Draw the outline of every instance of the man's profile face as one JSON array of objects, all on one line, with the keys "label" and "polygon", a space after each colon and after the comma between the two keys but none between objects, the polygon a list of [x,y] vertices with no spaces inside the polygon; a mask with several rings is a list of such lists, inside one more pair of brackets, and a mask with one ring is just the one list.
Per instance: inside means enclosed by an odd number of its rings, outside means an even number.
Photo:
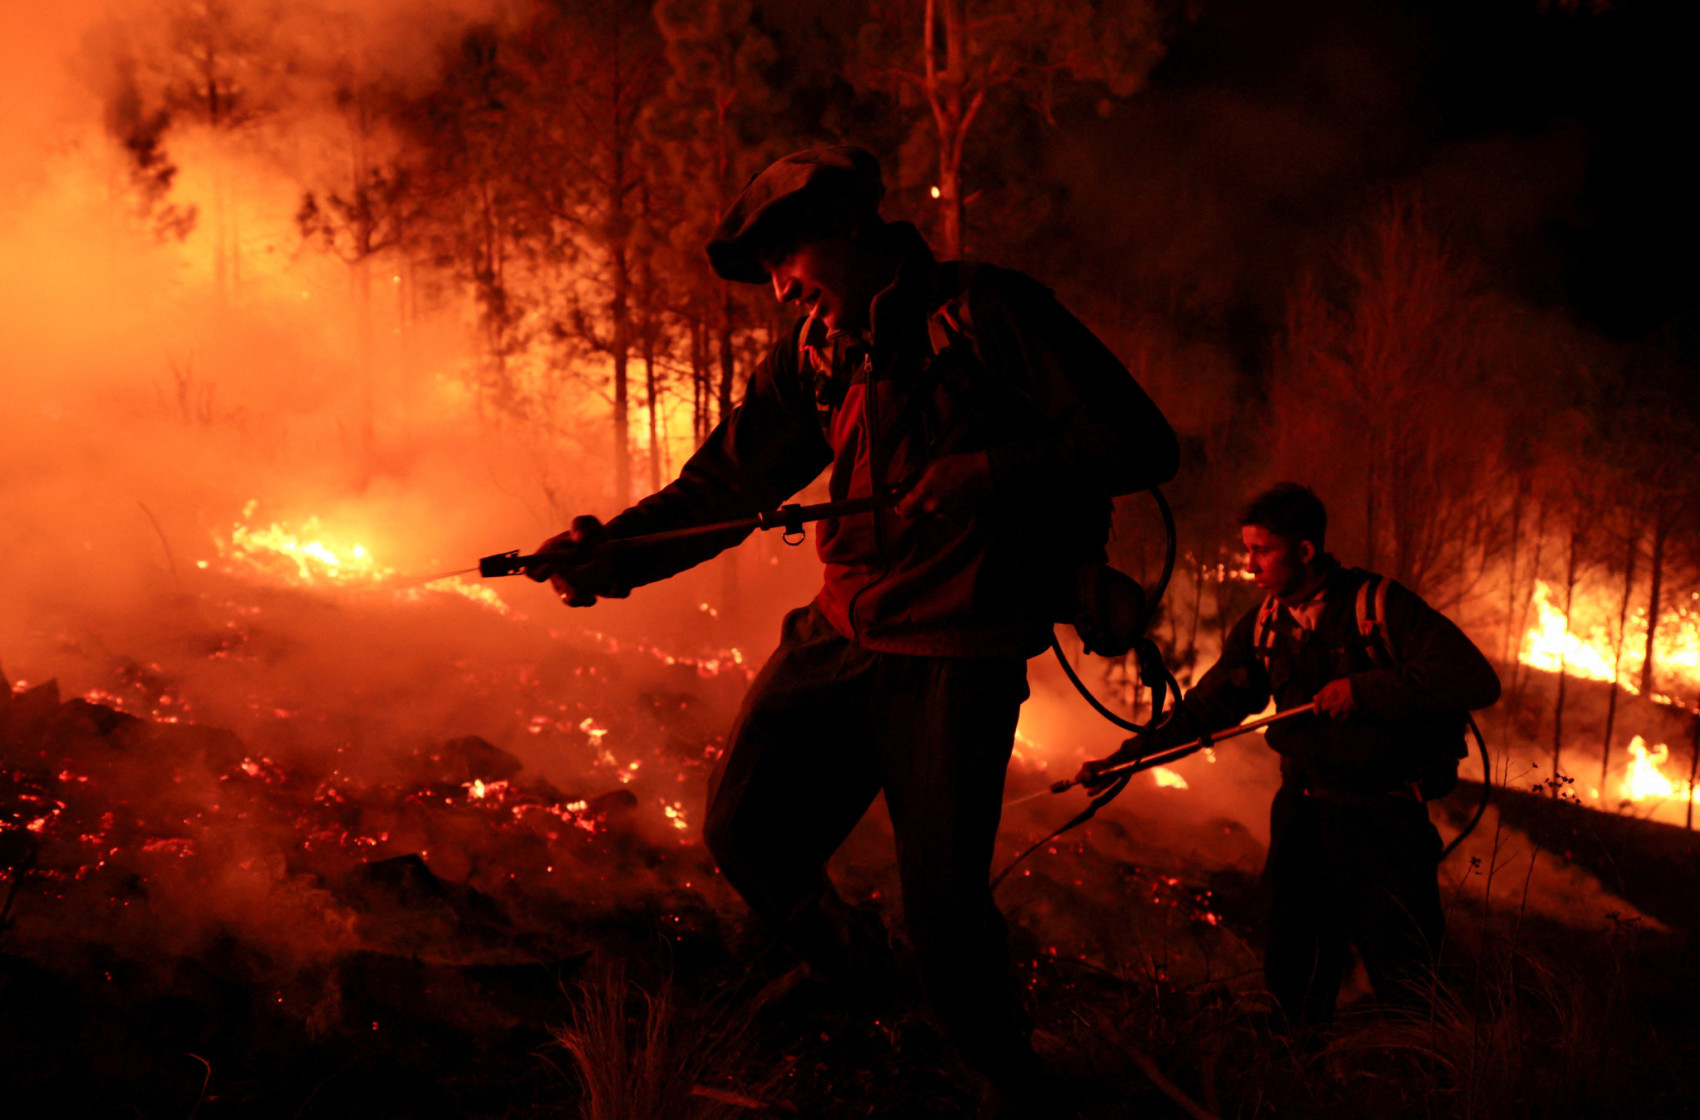
[{"label": "man's profile face", "polygon": [[1289,596],[1303,590],[1309,578],[1308,564],[1315,558],[1316,550],[1311,542],[1276,533],[1263,526],[1247,525],[1242,527],[1242,540],[1248,553],[1247,569],[1259,589],[1279,597]]},{"label": "man's profile face", "polygon": [[832,331],[862,326],[865,322],[873,292],[864,290],[867,286],[860,275],[861,256],[851,235],[844,234],[826,240],[810,241],[784,248],[765,260],[776,297],[782,304],[795,304],[814,314]]}]

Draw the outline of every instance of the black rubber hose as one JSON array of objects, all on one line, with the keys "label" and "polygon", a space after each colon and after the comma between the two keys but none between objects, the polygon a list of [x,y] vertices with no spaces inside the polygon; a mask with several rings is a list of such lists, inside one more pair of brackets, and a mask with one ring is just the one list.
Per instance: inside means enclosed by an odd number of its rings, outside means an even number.
[{"label": "black rubber hose", "polygon": [[1147,612],[1147,619],[1153,618],[1170,582],[1176,563],[1178,536],[1176,524],[1172,510],[1160,489],[1152,487],[1148,492],[1152,495],[1163,521],[1166,538],[1165,556],[1161,575],[1149,597],[1150,605]]},{"label": "black rubber hose", "polygon": [[1118,715],[1106,707],[1094,694],[1074,670],[1053,631],[1051,639],[1051,648],[1059,664],[1074,687],[1099,715],[1119,728],[1138,734],[1146,733],[1158,725],[1158,721],[1154,719],[1153,723],[1144,725],[1133,722]]},{"label": "black rubber hose", "polygon": [[[1165,665],[1162,672],[1175,701],[1167,713],[1155,713],[1151,723],[1142,725],[1120,717],[1101,703],[1077,674],[1068,660],[1053,629],[1050,647],[1069,680],[1084,699],[1104,718],[1116,726],[1137,734],[1143,734],[1161,727],[1178,711],[1182,711],[1180,686]],[[1104,789],[1094,794],[1087,807],[1061,827],[1027,848],[991,880],[991,888],[995,891],[1014,869],[1040,848],[1064,833],[1088,821],[1125,789],[1132,776],[1131,772],[1120,776]],[[1153,496],[1163,520],[1166,537],[1165,557],[1161,574],[1148,598],[1146,623],[1153,618],[1172,577],[1177,555],[1177,530],[1172,510],[1159,488],[1153,487],[1148,491]],[[1208,741],[1208,729],[1203,734]]]},{"label": "black rubber hose", "polygon": [[[1176,562],[1178,538],[1176,525],[1172,509],[1159,488],[1151,487],[1147,492],[1151,494],[1162,518],[1166,539],[1164,561],[1160,576],[1147,598],[1146,623],[1154,618],[1170,582]],[[1070,664],[1053,629],[1050,647],[1072,685],[1099,715],[1119,728],[1138,734],[1144,734],[1163,725],[1169,718],[1161,713],[1154,713],[1151,724],[1139,724],[1119,716],[1100,702]],[[1178,703],[1180,692],[1178,684],[1170,674],[1167,680]]]},{"label": "black rubber hose", "polygon": [[1478,825],[1483,818],[1492,798],[1492,781],[1491,762],[1485,743],[1485,739],[1472,715],[1466,714],[1467,725],[1475,740],[1483,765],[1482,793],[1474,814],[1462,830],[1443,849],[1438,861],[1443,862]]}]

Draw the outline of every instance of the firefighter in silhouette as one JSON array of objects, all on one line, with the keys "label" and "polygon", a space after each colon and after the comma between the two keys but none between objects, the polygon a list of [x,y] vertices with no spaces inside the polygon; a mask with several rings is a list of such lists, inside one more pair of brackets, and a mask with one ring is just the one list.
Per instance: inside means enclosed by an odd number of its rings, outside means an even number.
[{"label": "firefighter in silhouette", "polygon": [[[1425,804],[1453,789],[1464,750],[1465,713],[1494,704],[1501,690],[1496,672],[1477,648],[1455,625],[1403,586],[1364,570],[1344,567],[1325,551],[1326,510],[1314,492],[1283,482],[1255,498],[1239,516],[1250,574],[1267,598],[1235,624],[1216,663],[1183,700],[1188,711],[1211,730],[1229,729],[1274,701],[1278,711],[1316,702],[1316,713],[1269,728],[1266,741],[1280,754],[1282,785],[1274,800],[1265,880],[1273,898],[1264,961],[1266,983],[1291,1023],[1315,1025],[1331,1019],[1351,945],[1357,949],[1379,1002],[1419,1010],[1428,1004],[1445,925],[1436,876],[1441,843]],[[1078,777],[1089,784],[1103,767],[1194,738],[1196,723],[1179,718],[1156,732],[1131,740],[1112,758],[1086,764]]]},{"label": "firefighter in silhouette", "polygon": [[901,493],[896,506],[819,523],[815,535],[825,583],[812,603],[785,616],[779,646],[752,684],[711,787],[704,838],[729,882],[819,975],[854,992],[883,983],[884,926],[840,899],[825,864],[882,790],[893,825],[906,926],[927,998],[952,1043],[991,1084],[988,1104],[1023,1116],[1038,1108],[1041,1078],[1008,964],[1007,930],[987,883],[1018,709],[1028,694],[1025,660],[1045,649],[1064,587],[1082,562],[1103,560],[1112,497],[1169,480],[1179,460],[1174,432],[1120,362],[1039,283],[1013,270],[936,260],[914,226],[880,218],[881,174],[874,156],[856,147],[796,152],[754,176],[723,217],[706,251],[716,274],[736,282],[770,285],[780,303],[804,313],[752,373],[746,394],[670,484],[603,525],[586,517],[541,547],[564,558],[527,574],[550,579],[567,603],[581,606],[672,575],[732,546],[746,534],[598,558],[598,541],[741,518],[775,507],[826,471],[832,500]]}]

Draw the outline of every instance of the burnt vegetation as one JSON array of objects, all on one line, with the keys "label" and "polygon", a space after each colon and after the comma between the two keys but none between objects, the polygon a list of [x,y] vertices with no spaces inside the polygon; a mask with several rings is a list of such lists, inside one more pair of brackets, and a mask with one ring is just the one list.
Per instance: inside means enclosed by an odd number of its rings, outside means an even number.
[{"label": "burnt vegetation", "polygon": [[[763,931],[748,924],[699,843],[653,810],[653,786],[618,781],[633,760],[694,782],[718,749],[693,693],[738,690],[685,665],[604,733],[619,759],[563,791],[477,736],[428,743],[374,764],[304,749],[260,755],[236,733],[128,714],[115,705],[161,710],[176,684],[146,667],[114,664],[105,703],[61,698],[53,682],[17,689],[0,705],[7,893],[0,976],[9,1085],[79,1115],[714,1117],[759,1116],[973,1115],[974,1090],[927,1018],[906,963],[883,991],[843,994],[797,974]],[[1086,1116],[1680,1116],[1687,1111],[1694,965],[1683,946],[1695,914],[1682,898],[1698,846],[1689,832],[1645,822],[1592,823],[1590,811],[1532,793],[1507,793],[1483,854],[1446,869],[1452,940],[1434,1015],[1415,1021],[1358,1009],[1325,1035],[1284,1035],[1255,970],[1262,906],[1245,828],[1219,818],[1177,828],[1137,813],[1054,843],[1003,891],[1042,1049],[1070,1076]],[[1529,885],[1542,850],[1590,868],[1661,921],[1612,914],[1596,928],[1567,924],[1531,905]],[[577,680],[570,711],[543,734],[583,739],[579,710],[620,709],[622,658],[583,653],[553,659],[543,675]],[[866,910],[895,918],[887,833],[871,820],[840,859],[839,873]],[[486,685],[547,709],[550,690],[493,666]],[[1045,772],[1017,766],[1011,791],[1042,787]]]},{"label": "burnt vegetation", "polygon": [[[939,249],[1021,267],[1053,285],[1132,368],[1182,434],[1181,566],[1155,632],[1182,681],[1203,668],[1256,594],[1237,578],[1236,502],[1277,477],[1305,480],[1329,500],[1333,551],[1405,582],[1465,625],[1501,671],[1506,699],[1486,717],[1497,801],[1475,838],[1442,867],[1450,933],[1435,1014],[1419,1022],[1350,1006],[1330,1033],[1283,1034],[1256,970],[1262,917],[1254,807],[1190,812],[1152,786],[1039,854],[1001,889],[1043,1053],[1069,1076],[1085,1117],[1680,1117],[1697,1108],[1694,782],[1700,763],[1700,406],[1696,400],[1695,212],[1673,163],[1695,101],[1672,7],[1659,4],[1303,4],[899,0],[837,5],[721,0],[433,6],[403,28],[384,12],[168,0],[88,36],[77,67],[102,100],[118,199],[148,238],[205,250],[213,308],[240,306],[261,262],[243,227],[257,188],[230,168],[266,166],[295,239],[277,254],[332,263],[348,279],[356,405],[339,432],[355,491],[406,478],[392,416],[432,377],[469,387],[467,424],[510,430],[536,452],[525,494],[554,523],[655,489],[738,400],[750,370],[786,325],[764,292],[714,281],[700,253],[715,218],[751,174],[788,149],[849,140],[876,148],[888,173],[887,215],[915,221]],[[927,1019],[909,969],[854,999],[800,976],[719,879],[697,831],[704,787],[751,667],[708,620],[563,636],[440,590],[378,605],[236,555],[199,572],[149,511],[170,565],[170,588],[144,603],[147,626],[42,618],[0,635],[30,650],[0,687],[0,1068],[12,1107],[44,1101],[67,1115],[583,1117],[587,1120],[974,1115],[975,1089]],[[850,898],[898,930],[889,833],[876,812],[834,864]],[[164,407],[179,428],[212,432],[242,416],[239,392],[183,357]],[[1132,498],[1111,550],[1129,572],[1153,572],[1160,552]],[[1043,802],[1007,814],[999,864],[1056,823]],[[430,355],[426,323],[462,314],[474,327],[468,354]],[[1141,714],[1136,665],[1099,661],[1092,683]],[[1266,774],[1270,761],[1252,745],[1223,750],[1217,769]],[[714,599],[730,624],[751,592],[730,567]],[[1011,769],[1012,797],[1058,777],[1031,759]],[[1434,813],[1455,831],[1476,793],[1470,781]],[[192,199],[182,182],[210,148],[247,162],[209,161]],[[75,690],[38,678],[73,665]]]}]

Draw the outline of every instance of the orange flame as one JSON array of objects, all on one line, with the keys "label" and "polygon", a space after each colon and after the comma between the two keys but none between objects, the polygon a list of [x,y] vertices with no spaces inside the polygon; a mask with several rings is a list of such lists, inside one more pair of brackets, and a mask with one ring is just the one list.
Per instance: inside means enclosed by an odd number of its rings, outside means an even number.
[{"label": "orange flame", "polygon": [[[258,573],[299,586],[314,587],[339,586],[379,587],[396,576],[396,569],[380,563],[364,543],[327,529],[317,516],[310,516],[297,526],[276,520],[261,529],[248,524],[259,504],[251,499],[242,510],[242,520],[234,523],[228,541],[215,539],[215,545],[228,563],[226,570],[245,574]],[[394,589],[397,595],[416,602],[424,591],[455,594],[503,615],[512,609],[492,587],[455,576],[447,576],[418,586]],[[210,564],[202,559],[196,565],[205,570]]]},{"label": "orange flame", "polygon": [[[1621,689],[1639,695],[1639,676],[1646,643],[1646,611],[1634,610],[1626,620],[1619,640],[1612,639],[1619,602],[1611,595],[1577,589],[1571,623],[1566,623],[1565,612],[1555,604],[1555,589],[1546,582],[1537,579],[1531,603],[1537,616],[1524,636],[1518,656],[1519,663],[1548,672],[1565,671],[1570,677],[1601,681],[1617,680]],[[1656,638],[1657,668],[1661,681],[1673,682],[1684,691],[1700,688],[1700,614],[1695,605],[1700,599],[1692,595],[1689,600],[1661,611]],[[1576,619],[1608,619],[1608,624],[1583,627]],[[1673,704],[1672,697],[1654,694],[1652,700]]]},{"label": "orange flame", "polygon": [[1655,744],[1650,750],[1640,735],[1634,737],[1629,746],[1630,762],[1620,783],[1620,791],[1626,800],[1637,802],[1649,800],[1668,801],[1696,800],[1692,782],[1667,777],[1661,770],[1670,759],[1670,749],[1665,743]]},{"label": "orange flame", "polygon": [[[1545,581],[1536,580],[1533,601],[1538,617],[1524,637],[1519,659],[1524,665],[1550,672],[1563,670],[1573,677],[1610,682],[1617,675],[1612,644],[1606,635],[1596,632],[1585,638],[1569,632],[1564,612],[1551,602],[1551,589]],[[1620,679],[1620,686],[1632,693],[1639,691],[1629,682]]]}]

